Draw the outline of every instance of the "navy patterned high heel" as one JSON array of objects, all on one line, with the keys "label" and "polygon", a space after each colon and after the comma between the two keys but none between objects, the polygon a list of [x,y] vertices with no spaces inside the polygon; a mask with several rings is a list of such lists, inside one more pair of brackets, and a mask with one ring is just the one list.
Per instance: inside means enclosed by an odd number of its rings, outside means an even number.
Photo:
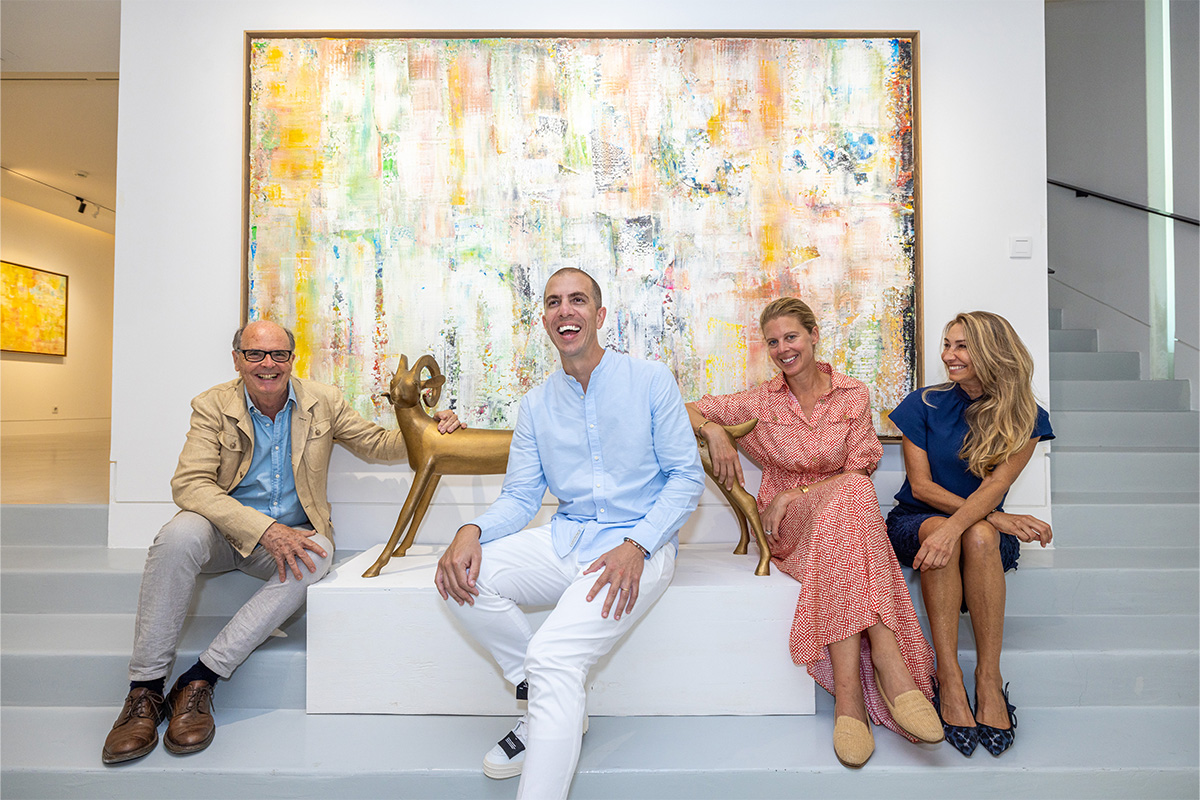
[{"label": "navy patterned high heel", "polygon": [[942,723],[945,734],[945,738],[954,748],[968,758],[972,755],[979,741],[976,727],[952,725],[945,722],[941,715],[940,704],[940,688],[935,678],[933,682],[933,705]]},{"label": "navy patterned high heel", "polygon": [[[1009,722],[1009,729],[1000,729],[977,722],[978,738],[988,752],[995,756],[999,756],[1013,745],[1015,738],[1015,729],[1017,725],[1017,720],[1014,713],[1017,708],[1009,701],[1008,690],[1009,683],[1006,683],[1002,691],[1005,700]],[[975,710],[979,709],[976,689],[975,704]]]}]

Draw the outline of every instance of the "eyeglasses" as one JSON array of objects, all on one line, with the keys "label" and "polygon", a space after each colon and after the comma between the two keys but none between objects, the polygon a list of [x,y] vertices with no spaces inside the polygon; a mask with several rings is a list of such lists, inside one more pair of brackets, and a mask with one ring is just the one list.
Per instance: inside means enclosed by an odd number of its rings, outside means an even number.
[{"label": "eyeglasses", "polygon": [[254,363],[262,362],[269,353],[273,361],[277,363],[287,363],[293,358],[293,351],[285,350],[273,350],[269,351],[257,349],[240,349],[238,351],[246,361]]}]

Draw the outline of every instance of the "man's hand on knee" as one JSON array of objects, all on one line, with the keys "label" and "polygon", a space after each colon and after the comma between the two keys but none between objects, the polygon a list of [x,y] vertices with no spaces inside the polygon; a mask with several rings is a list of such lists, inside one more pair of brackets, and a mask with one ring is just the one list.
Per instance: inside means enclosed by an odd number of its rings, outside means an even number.
[{"label": "man's hand on knee", "polygon": [[588,594],[586,599],[590,603],[607,583],[609,588],[602,610],[602,617],[607,618],[615,600],[616,606],[613,620],[620,620],[622,615],[631,611],[636,601],[645,562],[645,552],[637,546],[629,542],[623,542],[622,544],[604,554],[585,570],[584,575],[605,568]]},{"label": "man's hand on knee", "polygon": [[310,538],[316,532],[292,528],[275,521],[260,537],[259,542],[274,558],[278,566],[280,582],[285,582],[289,565],[297,581],[302,579],[299,562],[303,562],[310,573],[315,573],[317,568],[307,551],[311,550],[322,558],[328,557],[326,551]]},{"label": "man's hand on knee", "polygon": [[464,602],[470,605],[474,605],[474,597],[479,594],[476,584],[482,558],[481,546],[479,540],[482,531],[477,525],[469,524],[460,528],[451,544],[447,548],[439,560],[435,575],[435,586],[444,600],[452,598],[461,606]]}]

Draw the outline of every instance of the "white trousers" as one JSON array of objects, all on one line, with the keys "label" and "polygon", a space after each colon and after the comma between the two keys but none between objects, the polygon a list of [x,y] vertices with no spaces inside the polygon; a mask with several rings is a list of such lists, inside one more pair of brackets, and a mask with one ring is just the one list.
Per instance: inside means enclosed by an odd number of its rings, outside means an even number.
[{"label": "white trousers", "polygon": [[[579,756],[586,699],[585,682],[589,669],[630,630],[664,592],[674,575],[675,548],[667,544],[645,562],[635,608],[618,619],[600,617],[608,586],[590,602],[585,598],[603,570],[583,575],[591,562],[580,563],[573,553],[561,559],[554,551],[549,525],[530,529],[484,544],[474,606],[448,601],[450,608],[470,634],[493,655],[507,680],[515,685],[526,679],[529,685],[526,754],[517,798],[566,798]],[[555,605],[541,627],[534,633],[519,605]]]}]

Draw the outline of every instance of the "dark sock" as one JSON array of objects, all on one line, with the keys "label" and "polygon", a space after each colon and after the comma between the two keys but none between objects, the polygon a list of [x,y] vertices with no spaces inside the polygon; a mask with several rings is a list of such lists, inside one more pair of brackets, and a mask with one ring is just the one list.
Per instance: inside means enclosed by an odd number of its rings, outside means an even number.
[{"label": "dark sock", "polygon": [[203,680],[215,687],[219,677],[215,672],[205,665],[202,661],[198,660],[195,664],[179,677],[174,688],[179,689],[196,680]]},{"label": "dark sock", "polygon": [[145,688],[149,690],[153,693],[162,696],[164,692],[165,682],[165,677],[161,677],[156,679],[144,681],[131,681],[130,686],[130,691],[139,688]]}]

